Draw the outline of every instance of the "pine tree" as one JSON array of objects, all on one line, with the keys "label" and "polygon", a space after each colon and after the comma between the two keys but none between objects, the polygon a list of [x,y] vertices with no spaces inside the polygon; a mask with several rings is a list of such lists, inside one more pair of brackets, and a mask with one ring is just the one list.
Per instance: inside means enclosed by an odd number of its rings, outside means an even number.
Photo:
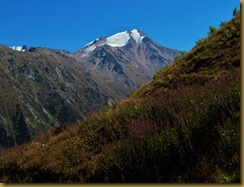
[{"label": "pine tree", "polygon": [[217,29],[217,28],[213,26],[209,26],[209,30],[208,35],[210,35],[214,33]]},{"label": "pine tree", "polygon": [[236,16],[239,12],[236,6],[233,11],[233,16]]}]

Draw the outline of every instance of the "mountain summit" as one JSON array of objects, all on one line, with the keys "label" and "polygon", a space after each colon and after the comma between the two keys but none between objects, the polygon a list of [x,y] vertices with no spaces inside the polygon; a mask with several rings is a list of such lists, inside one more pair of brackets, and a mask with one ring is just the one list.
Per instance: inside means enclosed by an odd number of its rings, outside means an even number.
[{"label": "mountain summit", "polygon": [[99,38],[85,45],[83,56],[85,56],[89,53],[93,51],[98,47],[100,46],[107,45],[113,47],[122,47],[126,46],[129,42],[130,40],[134,40],[138,44],[142,42],[143,38],[147,37],[146,36],[136,29],[132,29],[134,30],[128,31],[120,32],[111,36],[106,38],[102,37]]},{"label": "mountain summit", "polygon": [[175,57],[179,55],[179,51],[171,49],[161,46],[155,42],[146,35],[136,29],[120,32],[108,37],[101,37],[87,44],[82,49],[70,55],[73,57],[79,62],[87,68],[87,75],[91,75],[100,86],[100,87],[104,88],[104,91],[111,95],[115,100],[123,98],[132,91],[151,80],[153,75],[162,68],[172,62]]}]

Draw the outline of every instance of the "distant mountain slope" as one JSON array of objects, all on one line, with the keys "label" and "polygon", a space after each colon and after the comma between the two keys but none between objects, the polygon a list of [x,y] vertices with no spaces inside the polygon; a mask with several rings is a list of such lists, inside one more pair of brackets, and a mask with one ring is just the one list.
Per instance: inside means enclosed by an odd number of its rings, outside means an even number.
[{"label": "distant mountain slope", "polygon": [[132,29],[134,30],[121,32],[108,37],[101,37],[87,44],[85,47],[70,56],[75,58],[87,68],[87,73],[91,75],[102,89],[106,93],[113,96],[115,100],[123,98],[128,94],[151,80],[154,74],[167,65],[179,54],[179,51],[160,46],[144,34],[136,29]]},{"label": "distant mountain slope", "polygon": [[14,51],[3,45],[0,48],[0,126],[1,140],[0,147],[8,147],[25,142],[57,125],[74,122],[83,118],[89,113],[94,110],[98,110],[109,105],[109,97],[101,92],[95,82],[87,76],[84,68],[72,58],[55,51],[50,50],[43,48],[36,48],[34,52],[22,52]]},{"label": "distant mountain slope", "polygon": [[241,58],[240,51],[240,13],[238,15],[204,40],[198,41],[196,46],[188,53],[177,60],[171,65],[154,76],[154,80],[109,110],[89,116],[86,120],[72,127],[57,128],[42,136],[31,143],[0,152],[0,177],[3,182],[125,182],[132,183],[136,182],[143,183],[148,182],[161,183],[240,183],[240,62]]}]

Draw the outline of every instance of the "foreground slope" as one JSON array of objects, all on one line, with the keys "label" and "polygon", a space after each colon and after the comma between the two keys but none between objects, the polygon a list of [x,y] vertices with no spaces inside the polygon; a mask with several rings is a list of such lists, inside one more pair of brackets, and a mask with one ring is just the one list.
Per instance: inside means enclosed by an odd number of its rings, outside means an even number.
[{"label": "foreground slope", "polygon": [[0,174],[2,182],[215,182],[219,183],[240,182],[240,15],[237,16],[203,41],[199,42],[191,51],[175,61],[172,65],[155,75],[155,80],[143,87],[128,98],[116,105],[111,109],[91,116],[81,123],[73,127],[66,127],[53,130],[29,144],[24,145],[0,153]]}]

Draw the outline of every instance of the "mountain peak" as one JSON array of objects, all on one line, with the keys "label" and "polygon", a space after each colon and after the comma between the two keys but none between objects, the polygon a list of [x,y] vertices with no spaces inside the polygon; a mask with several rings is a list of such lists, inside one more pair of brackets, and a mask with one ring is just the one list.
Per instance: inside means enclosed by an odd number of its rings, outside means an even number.
[{"label": "mountain peak", "polygon": [[129,31],[122,31],[124,32],[120,32],[115,34],[111,36],[106,38],[106,43],[104,43],[112,47],[121,47],[125,46],[128,42],[129,38],[130,40],[130,36],[128,32]]},{"label": "mountain peak", "polygon": [[145,35],[137,29],[132,29],[134,30],[129,30],[117,33],[108,37],[101,37],[97,39],[92,41],[85,45],[85,53],[82,55],[85,56],[89,53],[95,50],[96,48],[97,47],[105,45],[107,45],[111,47],[122,47],[126,46],[129,42],[130,38],[131,39],[135,40],[137,44],[139,44],[143,41],[142,40],[147,36]]},{"label": "mountain peak", "polygon": [[137,43],[141,43],[143,39],[143,38],[147,37],[139,31],[140,30],[134,29],[130,31],[131,34],[130,35]]},{"label": "mountain peak", "polygon": [[121,32],[119,32],[113,35],[106,37],[100,37],[93,41],[86,44],[85,46],[88,46],[94,43],[98,43],[96,42],[102,40],[104,41],[102,45],[101,43],[99,46],[107,44],[108,45],[112,47],[121,47],[125,46],[128,42],[129,39],[132,38],[138,43],[140,43],[145,36],[146,38],[146,35],[145,35],[137,29],[132,29],[134,30],[129,30]]}]

